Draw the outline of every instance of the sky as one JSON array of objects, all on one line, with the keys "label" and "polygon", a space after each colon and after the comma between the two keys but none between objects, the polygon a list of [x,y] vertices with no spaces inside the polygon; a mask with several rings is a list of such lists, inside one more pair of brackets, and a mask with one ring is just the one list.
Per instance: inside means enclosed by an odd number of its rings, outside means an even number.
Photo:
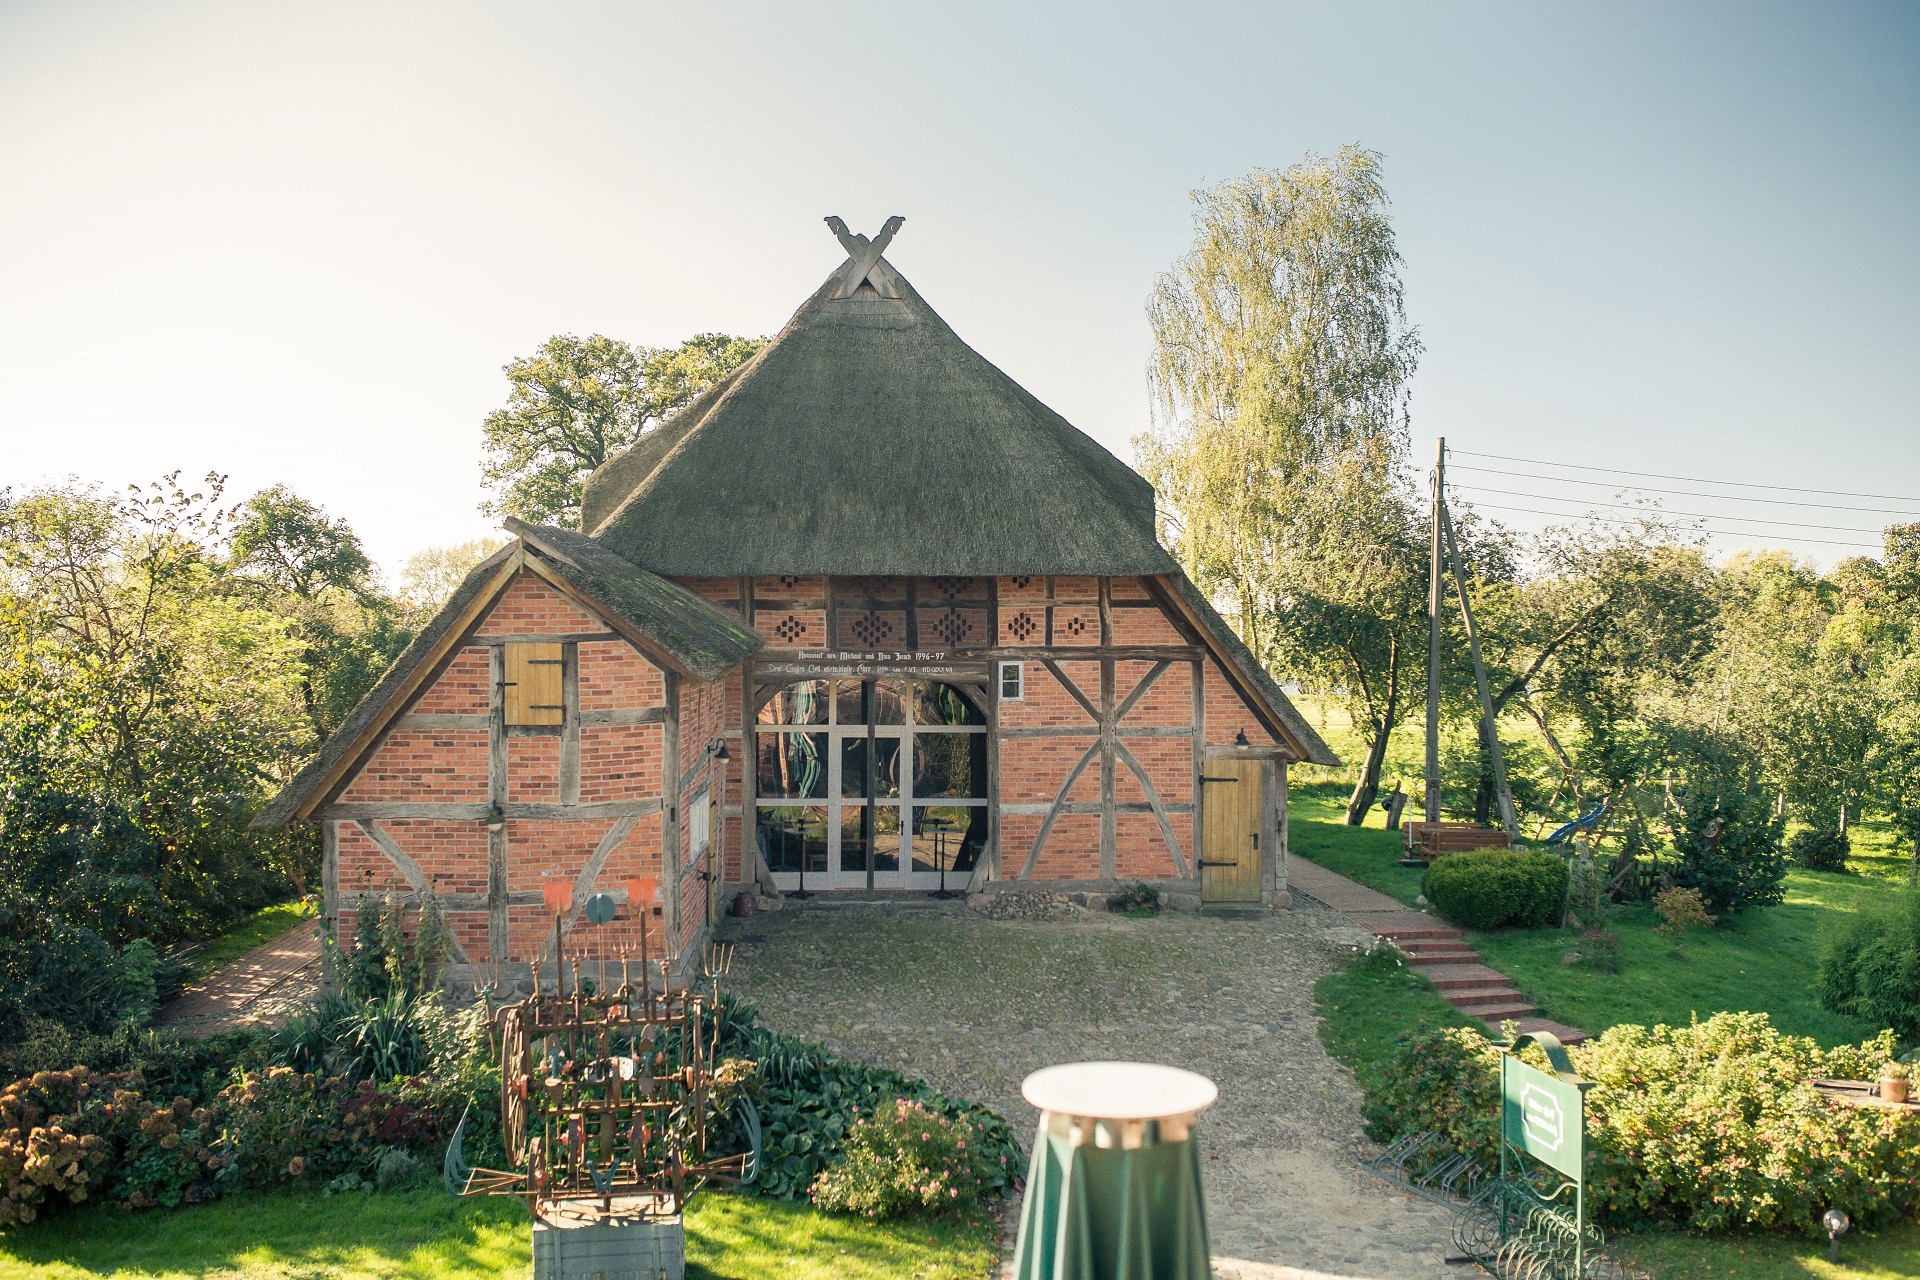
[{"label": "sky", "polygon": [[[281,482],[350,521],[382,564],[496,529],[479,511],[480,422],[507,394],[501,365],[561,331],[670,346],[699,331],[771,334],[844,257],[820,219],[834,213],[869,234],[890,214],[907,219],[888,258],[975,348],[1121,457],[1148,423],[1146,295],[1192,238],[1189,191],[1354,142],[1381,152],[1423,359],[1412,388],[1414,452],[1423,463],[1445,435],[1461,478],[1472,501],[1555,512],[1626,499],[1614,484],[1667,485],[1669,509],[1749,516],[1715,547],[1783,545],[1822,562],[1872,545],[1888,511],[1920,512],[1920,410],[1911,391],[1920,331],[1920,12],[1914,4],[1039,4],[264,3],[0,1],[0,486],[27,488],[71,475],[109,485],[218,470],[236,496]],[[1683,477],[1686,484],[1512,462],[1506,457]],[[1699,484],[1703,480],[1878,495],[1870,499]],[[1550,519],[1514,509],[1495,513],[1522,529]]]}]

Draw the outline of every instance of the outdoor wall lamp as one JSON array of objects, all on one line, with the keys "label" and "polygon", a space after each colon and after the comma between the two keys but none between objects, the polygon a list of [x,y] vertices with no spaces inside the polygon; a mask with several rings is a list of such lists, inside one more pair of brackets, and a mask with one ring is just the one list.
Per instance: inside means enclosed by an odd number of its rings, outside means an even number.
[{"label": "outdoor wall lamp", "polygon": [[489,832],[497,832],[503,830],[506,824],[506,816],[500,802],[494,802],[489,806],[483,822]]},{"label": "outdoor wall lamp", "polygon": [[1840,1237],[1847,1233],[1851,1225],[1849,1216],[1843,1211],[1836,1209],[1829,1209],[1823,1216],[1822,1223],[1828,1233],[1830,1242],[1830,1260],[1837,1263],[1839,1259]]},{"label": "outdoor wall lamp", "polygon": [[1243,728],[1236,733],[1235,745],[1240,746],[1247,746],[1251,745]]},{"label": "outdoor wall lamp", "polygon": [[725,762],[730,760],[731,756],[724,739],[720,738],[715,738],[708,743],[706,749],[708,754],[718,761]]}]

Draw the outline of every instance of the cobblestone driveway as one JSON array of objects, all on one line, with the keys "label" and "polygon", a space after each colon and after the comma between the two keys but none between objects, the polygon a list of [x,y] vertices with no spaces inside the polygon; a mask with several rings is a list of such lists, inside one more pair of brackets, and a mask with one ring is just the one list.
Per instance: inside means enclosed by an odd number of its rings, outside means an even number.
[{"label": "cobblestone driveway", "polygon": [[1323,1276],[1423,1280],[1479,1273],[1446,1265],[1449,1219],[1438,1207],[1395,1191],[1357,1168],[1354,1157],[1365,1150],[1357,1094],[1346,1071],[1328,1057],[1317,1039],[1311,989],[1349,944],[1344,920],[1312,904],[1248,921],[1171,913],[1143,921],[1088,913],[1063,922],[991,921],[956,904],[799,905],[750,920],[734,966],[731,988],[758,1004],[769,1024],[865,1062],[918,1073],[950,1093],[984,1102],[1007,1116],[1028,1142],[1037,1116],[1018,1094],[1023,1076],[1043,1066],[1077,1059],[1132,1058],[1189,1067],[1219,1082],[1222,1100],[1200,1124],[1216,1274],[1224,1280],[1276,1280]]}]

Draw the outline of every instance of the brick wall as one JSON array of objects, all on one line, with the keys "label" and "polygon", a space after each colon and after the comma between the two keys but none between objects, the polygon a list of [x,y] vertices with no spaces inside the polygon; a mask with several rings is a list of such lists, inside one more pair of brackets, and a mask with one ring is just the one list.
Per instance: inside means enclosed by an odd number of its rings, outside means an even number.
[{"label": "brick wall", "polygon": [[[399,721],[337,794],[340,802],[358,804],[563,804],[562,759],[565,734],[578,732],[579,803],[666,802],[664,723],[586,723],[580,713],[662,713],[667,698],[665,673],[624,640],[583,640],[576,644],[578,701],[565,727],[507,733],[500,727],[421,728]],[[489,711],[493,637],[551,638],[609,633],[610,627],[529,571],[514,580],[437,677],[404,710],[417,715],[482,715]],[[508,894],[538,894],[550,880],[573,886],[622,815],[531,817],[509,811],[505,829]],[[489,885],[489,833],[480,817],[395,816],[378,819],[378,830],[416,864],[426,883],[444,895],[486,895]],[[449,922],[469,961],[527,961],[551,947],[552,919],[543,906],[523,904],[508,907],[508,956],[489,956],[489,910],[449,911]],[[334,883],[343,894],[407,892],[408,880],[376,840],[355,822],[334,820]],[[640,813],[609,849],[592,886],[622,896],[630,877],[663,875],[664,814]],[[638,947],[637,926],[625,907],[618,922],[604,928],[576,925],[566,945],[617,954]],[[726,699],[718,686],[691,686],[693,722],[683,727],[683,740],[703,743],[717,734]],[[503,733],[506,762],[504,789],[495,795],[490,778],[490,736]],[[350,945],[358,914],[350,905],[335,903],[334,915],[341,940]]]},{"label": "brick wall", "polygon": [[541,636],[602,632],[609,630],[606,623],[578,606],[533,573],[523,571],[513,581],[479,626],[476,633],[481,637],[520,634]]},{"label": "brick wall", "polygon": [[424,730],[400,727],[390,731],[363,767],[356,773],[340,798],[348,802],[411,801],[445,803],[484,803],[488,797],[488,737],[485,730],[445,729]]}]

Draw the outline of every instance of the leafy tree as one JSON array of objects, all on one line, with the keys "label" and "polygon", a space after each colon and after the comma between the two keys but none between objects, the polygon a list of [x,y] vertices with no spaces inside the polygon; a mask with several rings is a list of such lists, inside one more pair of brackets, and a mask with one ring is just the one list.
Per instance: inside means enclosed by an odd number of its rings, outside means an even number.
[{"label": "leafy tree", "polygon": [[1678,860],[1670,875],[1675,887],[1698,890],[1709,912],[1721,917],[1748,908],[1778,904],[1784,897],[1785,863],[1780,847],[1784,824],[1760,778],[1760,759],[1742,742],[1705,733],[1682,731],[1671,735],[1676,757],[1671,763],[1675,801],[1669,828]]},{"label": "leafy tree", "polygon": [[424,550],[407,559],[400,572],[400,598],[405,605],[420,616],[430,615],[449,599],[469,572],[505,545],[504,540],[487,538]]},{"label": "leafy tree", "polygon": [[482,508],[490,514],[515,516],[536,523],[578,525],[583,482],[589,474],[755,355],[767,341],[707,332],[670,349],[640,347],[598,334],[583,338],[564,333],[550,338],[533,354],[503,366],[511,386],[507,403],[484,420],[483,480],[496,496]]},{"label": "leafy tree", "polygon": [[1336,691],[1368,745],[1347,810],[1347,823],[1357,825],[1377,798],[1390,733],[1420,706],[1426,644],[1426,552],[1421,514],[1405,486],[1382,487],[1374,470],[1381,449],[1360,446],[1338,465],[1325,468],[1321,483],[1306,491],[1294,518],[1302,534],[1316,539],[1323,549],[1316,564],[1290,575],[1292,589],[1273,601],[1266,654],[1269,660],[1319,688]]},{"label": "leafy tree", "polygon": [[328,517],[324,511],[282,484],[258,492],[239,508],[230,536],[234,567],[301,599],[311,600],[330,590],[365,595],[371,588],[372,566],[357,535],[345,521]]},{"label": "leafy tree", "polygon": [[1873,712],[1873,731],[1866,760],[1873,800],[1891,816],[1894,825],[1909,845],[1912,877],[1920,881],[1920,523],[1887,528],[1884,552],[1880,560],[1863,559],[1844,562],[1831,575],[1848,598],[1839,629],[1867,659],[1868,699]]},{"label": "leafy tree", "polygon": [[372,566],[355,531],[282,484],[256,493],[238,508],[230,535],[231,569],[237,582],[254,588],[261,602],[286,619],[301,648],[301,700],[316,743],[332,732],[410,637],[399,606],[379,591]]},{"label": "leafy tree", "polygon": [[[1415,520],[1406,474],[1407,388],[1421,345],[1406,321],[1400,267],[1377,153],[1349,146],[1332,159],[1312,156],[1284,171],[1261,170],[1193,195],[1196,236],[1191,250],[1157,281],[1147,309],[1155,343],[1150,368],[1156,403],[1155,430],[1135,443],[1143,469],[1160,494],[1179,557],[1200,588],[1223,602],[1248,645],[1267,662],[1301,663],[1310,651],[1280,633],[1292,627],[1314,628],[1339,651],[1301,673],[1346,694],[1369,749],[1349,815],[1362,813],[1376,791],[1385,738],[1407,711],[1403,673],[1426,570],[1424,551],[1408,532]],[[1344,533],[1364,536],[1350,554],[1332,554]]]},{"label": "leafy tree", "polygon": [[311,844],[284,833],[247,830],[255,806],[307,741],[299,702],[300,654],[282,619],[237,585],[221,553],[226,519],[218,476],[191,490],[175,476],[120,496],[73,484],[44,488],[0,501],[0,1039],[17,1030],[26,1012],[96,1030],[139,1009],[154,975],[142,942],[188,936],[283,894],[300,877]]}]

